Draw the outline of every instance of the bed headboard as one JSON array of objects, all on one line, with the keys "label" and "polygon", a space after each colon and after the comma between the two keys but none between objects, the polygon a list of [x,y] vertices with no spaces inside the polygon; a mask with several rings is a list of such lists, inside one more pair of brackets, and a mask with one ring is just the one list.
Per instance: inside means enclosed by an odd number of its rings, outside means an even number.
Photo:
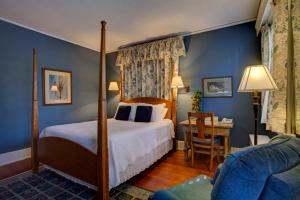
[{"label": "bed headboard", "polygon": [[[126,100],[123,100],[123,102],[128,103],[142,103],[153,104],[153,105],[165,103],[166,104],[166,108],[168,108],[168,111],[165,117],[167,119],[171,119],[172,121],[172,102],[169,100],[159,98],[147,97],[141,97],[137,98],[134,98]],[[175,124],[174,120],[173,123]]]}]

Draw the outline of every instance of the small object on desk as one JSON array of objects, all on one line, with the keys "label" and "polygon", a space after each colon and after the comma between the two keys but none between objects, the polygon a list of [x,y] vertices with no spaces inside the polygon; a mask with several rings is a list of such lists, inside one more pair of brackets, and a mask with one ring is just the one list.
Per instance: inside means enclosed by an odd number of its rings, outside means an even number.
[{"label": "small object on desk", "polygon": [[230,123],[228,124],[233,123],[233,119],[225,118],[223,118],[221,122],[224,123]]}]

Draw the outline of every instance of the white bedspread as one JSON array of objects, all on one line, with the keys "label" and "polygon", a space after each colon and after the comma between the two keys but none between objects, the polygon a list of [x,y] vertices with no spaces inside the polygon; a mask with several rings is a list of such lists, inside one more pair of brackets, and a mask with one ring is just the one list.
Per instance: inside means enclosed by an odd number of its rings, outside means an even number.
[{"label": "white bedspread", "polygon": [[[173,121],[165,119],[161,121],[145,123],[126,121],[121,121],[113,119],[108,119],[109,156],[109,171],[110,189],[120,184],[122,182],[120,175],[126,171],[127,167],[131,165],[146,155],[149,154],[159,146],[168,141],[174,136]],[[79,144],[93,152],[96,153],[97,149],[97,121],[88,121],[90,122],[85,122],[52,126],[46,128],[40,133],[40,137],[47,137],[52,136],[67,139]]]}]

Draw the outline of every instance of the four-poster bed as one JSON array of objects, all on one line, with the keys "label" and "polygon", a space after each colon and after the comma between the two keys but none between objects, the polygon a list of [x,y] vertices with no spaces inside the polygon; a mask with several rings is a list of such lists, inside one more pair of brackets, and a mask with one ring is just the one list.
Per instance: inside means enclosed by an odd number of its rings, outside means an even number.
[{"label": "four-poster bed", "polygon": [[[106,21],[101,21],[101,36],[99,82],[98,118],[97,122],[96,147],[96,151],[94,152],[75,141],[70,140],[66,138],[53,136],[44,137],[40,137],[38,126],[38,97],[37,72],[36,49],[33,50],[33,81],[32,104],[32,170],[37,173],[39,164],[42,163],[71,176],[98,187],[97,199],[101,199],[108,200],[110,187],[109,182],[109,166],[108,143],[109,139],[108,136],[106,91],[106,70],[105,53]],[[170,119],[172,126],[176,126],[176,97],[174,97],[172,101],[164,99],[156,98],[142,97],[125,100],[121,99],[123,102],[130,103],[162,104],[164,103],[168,111],[164,119]],[[153,163],[160,158],[152,158],[154,159],[148,163]],[[140,170],[143,170],[151,165],[147,166],[142,166]],[[139,172],[134,172],[131,177],[137,174]],[[176,94],[174,90],[172,94]],[[122,93],[122,88],[120,92]],[[172,149],[167,149],[168,151]]]}]

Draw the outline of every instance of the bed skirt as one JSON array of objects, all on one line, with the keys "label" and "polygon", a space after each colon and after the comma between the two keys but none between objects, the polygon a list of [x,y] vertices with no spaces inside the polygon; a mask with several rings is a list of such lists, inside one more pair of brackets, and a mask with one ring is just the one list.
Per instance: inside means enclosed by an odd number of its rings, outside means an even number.
[{"label": "bed skirt", "polygon": [[[169,140],[161,144],[154,149],[149,153],[137,159],[133,164],[129,165],[125,171],[121,172],[120,173],[120,178],[121,182],[120,184],[128,180],[134,176],[138,174],[148,168],[153,164],[160,159],[170,151],[173,147],[173,140]],[[117,186],[112,186],[115,187]]]}]

